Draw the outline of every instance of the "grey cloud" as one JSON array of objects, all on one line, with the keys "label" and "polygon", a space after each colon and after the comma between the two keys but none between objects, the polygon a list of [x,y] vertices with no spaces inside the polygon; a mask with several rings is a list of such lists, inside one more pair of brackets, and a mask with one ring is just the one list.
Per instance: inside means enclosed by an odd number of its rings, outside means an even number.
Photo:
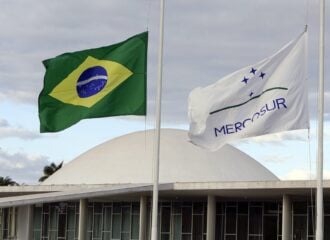
[{"label": "grey cloud", "polygon": [[[330,129],[325,127],[324,132],[324,138],[326,139],[330,139]],[[316,131],[314,137],[318,136],[316,134],[316,133]],[[325,119],[327,119],[326,117]],[[328,121],[330,121],[329,119]]]},{"label": "grey cloud", "polygon": [[291,141],[306,142],[308,141],[308,137],[307,130],[298,130],[294,131],[282,132],[278,133],[265,135],[256,137],[243,139],[238,141],[238,144],[242,143],[243,144],[251,144],[251,143],[264,145],[265,144],[270,144],[274,145],[283,146],[285,145],[285,141]]},{"label": "grey cloud", "polygon": [[[96,47],[102,45],[107,45],[111,42],[119,41],[124,38],[122,35],[118,36],[118,29],[123,28],[128,28],[130,23],[128,16],[132,17],[144,14],[140,10],[134,13],[135,8],[124,6],[118,1],[114,4],[108,1],[100,1],[96,4],[91,4],[90,1],[71,1],[67,2],[57,1],[24,1],[17,0],[2,3],[1,18],[1,22],[6,24],[0,24],[4,34],[0,46],[1,55],[0,58],[0,83],[2,86],[0,92],[1,99],[11,100],[22,103],[37,104],[37,97],[42,87],[44,70],[41,61],[68,51],[74,51],[86,48]],[[127,15],[120,15],[115,12],[123,6]],[[127,37],[133,34],[126,31],[122,31]],[[132,29],[137,26],[134,23]]]},{"label": "grey cloud", "polygon": [[8,127],[9,125],[8,121],[4,119],[0,119],[0,128],[3,127]]},{"label": "grey cloud", "polygon": [[[312,180],[316,179],[315,173],[307,169],[292,169],[292,170],[286,173],[286,175],[282,176],[280,176],[280,179],[285,180]],[[330,179],[330,171],[326,169],[324,169],[323,174],[323,178],[326,179]]]},{"label": "grey cloud", "polygon": [[281,164],[292,159],[292,156],[285,156],[271,155],[267,155],[269,156],[264,156],[262,159],[263,162],[278,164]]},{"label": "grey cloud", "polygon": [[8,121],[4,119],[0,119],[0,139],[9,138],[17,138],[25,140],[31,140],[42,137],[41,136],[41,135],[35,132],[19,127],[11,126],[8,122]]},{"label": "grey cloud", "polygon": [[330,113],[326,113],[324,116],[324,120],[326,121],[330,121]]},{"label": "grey cloud", "polygon": [[[197,86],[205,86],[214,82],[223,76],[242,67],[256,62],[270,55],[290,40],[296,37],[303,29],[305,14],[304,4],[298,3],[298,1],[286,2],[278,1],[274,4],[259,1],[252,4],[225,2],[214,3],[213,10],[200,8],[190,9],[179,15],[180,8],[176,8],[177,10],[169,21],[165,41],[164,82],[165,87],[163,101],[164,108],[172,112],[164,118],[178,117],[184,122],[187,114],[187,97],[191,89]],[[318,26],[313,22],[317,15],[317,6],[310,3],[309,17],[311,24],[310,47],[309,76],[310,74],[309,89],[313,95],[317,87],[314,80],[317,75],[317,62],[313,60],[316,56],[317,36],[314,28]],[[279,15],[284,16],[295,8],[295,14],[290,15],[290,22],[279,19]],[[174,94],[180,89],[181,94]],[[315,102],[310,102],[311,109]],[[221,17],[216,18],[217,11]],[[177,3],[172,3],[174,9]],[[180,24],[183,18],[186,22]],[[311,114],[311,118],[315,118],[315,115]],[[237,29],[230,27],[235,25]],[[327,84],[326,89],[330,88]],[[327,107],[326,111],[330,112]]]},{"label": "grey cloud", "polygon": [[20,152],[12,154],[0,148],[0,166],[1,164],[0,172],[0,176],[9,176],[15,181],[21,184],[23,183],[30,184],[37,183],[39,178],[42,174],[42,170],[45,165],[49,164],[47,156],[37,155],[30,155],[26,153]]},{"label": "grey cloud", "polygon": [[0,93],[0,100],[4,101],[7,100],[8,100],[8,96],[13,96],[11,99],[11,101],[22,104],[35,104],[37,100],[37,93],[33,92],[28,92],[24,90],[19,90],[9,89],[11,90],[2,91],[4,92]]},{"label": "grey cloud", "polygon": [[[309,102],[310,106],[309,107],[310,111],[310,115],[312,119],[317,119],[318,117],[318,93],[316,92],[311,92],[313,93],[309,93]],[[325,120],[330,120],[329,118],[330,114],[330,105],[327,103],[330,103],[330,90],[329,90],[324,93],[324,106]]]},{"label": "grey cloud", "polygon": [[[218,1],[214,0],[203,3],[197,0],[187,1],[166,1],[164,54],[163,101],[164,120],[187,124],[187,97],[192,89],[198,86],[205,86],[214,82],[223,76],[244,66],[252,64],[270,55],[301,32],[304,26],[306,17],[306,4],[298,0],[286,1],[282,0],[273,2],[257,0],[252,3],[248,1]],[[3,32],[0,47],[0,84],[7,87],[0,87],[0,98],[13,100],[22,103],[37,104],[37,97],[42,87],[44,70],[41,61],[65,52],[106,45],[122,40],[136,33],[149,29],[148,95],[149,103],[148,107],[154,106],[157,65],[157,58],[159,11],[159,1],[100,0],[92,3],[86,0],[78,1],[29,1],[15,0],[2,3],[1,23],[8,23],[2,26]],[[310,25],[309,84],[310,94],[316,94],[317,59],[318,21],[318,5],[310,0],[308,8],[309,14],[308,20]],[[310,107],[313,111],[315,104],[315,98],[310,98]],[[326,89],[330,92],[330,83],[326,83]],[[330,114],[330,109],[326,106],[326,112]],[[153,113],[154,109],[148,111]]]}]

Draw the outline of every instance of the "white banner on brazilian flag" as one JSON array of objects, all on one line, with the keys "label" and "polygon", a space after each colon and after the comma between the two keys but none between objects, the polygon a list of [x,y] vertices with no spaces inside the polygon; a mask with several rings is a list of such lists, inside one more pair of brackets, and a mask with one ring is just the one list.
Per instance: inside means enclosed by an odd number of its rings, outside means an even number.
[{"label": "white banner on brazilian flag", "polygon": [[193,90],[189,95],[188,108],[188,113],[190,124],[189,136],[193,143],[212,150],[216,150],[224,144],[233,140],[283,131],[308,128],[309,122],[307,99],[306,64],[307,44],[307,32],[304,32],[296,39],[290,42],[273,55],[253,65],[245,67],[222,78],[215,83],[203,88],[199,87]]}]

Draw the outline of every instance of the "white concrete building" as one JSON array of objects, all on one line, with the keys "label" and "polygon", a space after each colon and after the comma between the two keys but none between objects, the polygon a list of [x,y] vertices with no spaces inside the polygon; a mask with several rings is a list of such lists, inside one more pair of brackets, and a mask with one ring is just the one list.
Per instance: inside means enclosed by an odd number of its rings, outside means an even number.
[{"label": "white concrete building", "polygon": [[[281,181],[272,173],[253,159],[232,146],[228,145],[213,153],[195,146],[187,141],[187,131],[165,129],[161,134],[159,224],[158,231],[160,240],[250,240],[313,239],[315,234],[314,181]],[[103,239],[138,240],[150,239],[152,176],[153,131],[148,131],[129,134],[104,143],[88,151],[64,166],[42,184],[37,186],[24,186],[0,187],[0,239],[38,239],[42,240],[63,239],[99,240]],[[325,239],[330,239],[330,204],[329,197],[330,181],[325,181]]]}]

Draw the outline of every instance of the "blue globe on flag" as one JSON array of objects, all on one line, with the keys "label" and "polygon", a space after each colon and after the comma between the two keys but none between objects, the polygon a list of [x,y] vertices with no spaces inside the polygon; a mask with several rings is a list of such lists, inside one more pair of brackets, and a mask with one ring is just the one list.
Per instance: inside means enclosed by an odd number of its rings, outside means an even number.
[{"label": "blue globe on flag", "polygon": [[97,94],[98,93],[104,88],[107,82],[108,78],[107,72],[106,69],[100,66],[96,66],[87,69],[81,74],[77,82],[77,86],[76,87],[78,95],[81,98],[87,98]]}]

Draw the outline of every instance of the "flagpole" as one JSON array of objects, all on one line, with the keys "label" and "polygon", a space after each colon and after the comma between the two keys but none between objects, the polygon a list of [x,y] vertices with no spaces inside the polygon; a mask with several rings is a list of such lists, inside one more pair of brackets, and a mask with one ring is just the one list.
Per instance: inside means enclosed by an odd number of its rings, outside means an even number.
[{"label": "flagpole", "polygon": [[163,59],[163,45],[164,23],[164,0],[160,0],[160,25],[159,38],[158,61],[157,89],[156,110],[156,130],[154,140],[155,148],[153,161],[153,194],[152,215],[151,238],[151,240],[157,240],[157,229],[158,207],[158,195],[159,173],[159,164],[160,140],[161,118],[161,107],[162,85]]},{"label": "flagpole", "polygon": [[323,227],[324,229],[323,220],[323,133],[324,125],[323,127],[324,115],[324,43],[325,21],[325,0],[320,0],[320,22],[319,45],[319,79],[318,102],[318,142],[317,165],[317,184],[316,205],[317,209],[316,210],[316,240],[323,240]]}]

